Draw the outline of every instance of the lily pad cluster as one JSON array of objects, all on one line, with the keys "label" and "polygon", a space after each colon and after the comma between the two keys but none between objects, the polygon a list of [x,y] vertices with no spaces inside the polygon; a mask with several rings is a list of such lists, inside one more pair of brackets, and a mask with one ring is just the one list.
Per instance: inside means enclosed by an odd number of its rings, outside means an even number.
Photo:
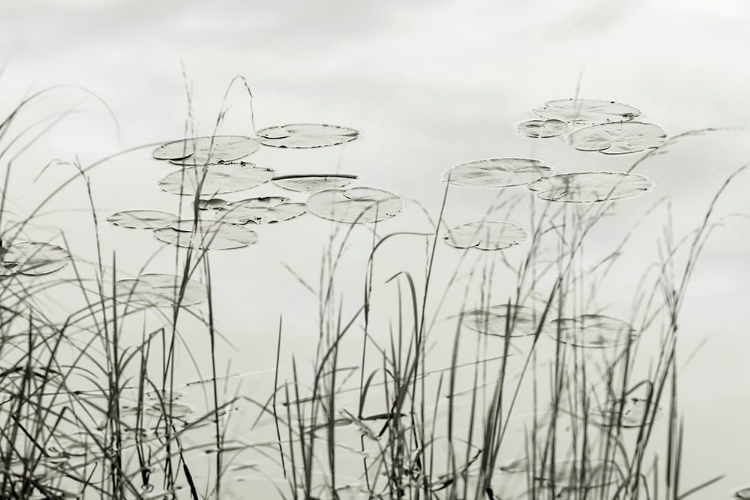
[{"label": "lily pad cluster", "polygon": [[[501,157],[471,161],[451,168],[443,176],[443,181],[455,186],[466,187],[496,189],[523,186],[544,177],[555,173],[553,168],[544,164],[542,160],[529,158]],[[484,220],[466,223],[453,228],[444,235],[444,240],[451,246],[462,249],[475,248],[482,250],[501,250],[522,242],[527,238],[529,232],[523,227],[513,222]]]},{"label": "lily pad cluster", "polygon": [[[656,124],[634,120],[641,115],[641,111],[632,106],[612,101],[593,99],[560,99],[546,102],[543,106],[531,110],[542,119],[527,120],[517,126],[519,133],[530,138],[547,138],[567,135],[568,144],[577,150],[597,152],[605,154],[623,154],[639,152],[660,146],[667,138],[665,131]],[[572,127],[576,129],[569,133]]]},{"label": "lily pad cluster", "polygon": [[70,262],[71,257],[67,250],[59,246],[44,242],[18,242],[5,247],[0,239],[0,278],[17,275],[34,276],[39,276],[51,274],[65,267]]},{"label": "lily pad cluster", "polygon": [[[278,175],[273,171],[242,159],[265,147],[288,149],[309,149],[340,145],[358,139],[359,132],[350,128],[325,124],[289,124],[269,127],[259,130],[256,138],[241,136],[198,137],[169,142],[157,148],[153,153],[154,158],[181,165],[181,169],[168,174],[158,183],[162,190],[169,193],[195,197],[199,212],[213,213],[213,220],[184,220],[175,214],[154,210],[132,210],[115,213],[107,219],[114,225],[127,228],[152,230],[157,239],[171,245],[209,250],[226,250],[246,247],[258,242],[258,234],[247,226],[277,223],[293,219],[309,212],[321,218],[344,223],[373,223],[391,218],[401,211],[404,202],[396,195],[379,189],[363,187],[344,189],[359,176],[339,173]],[[219,195],[250,190],[268,182],[287,191],[310,195],[307,203],[295,202],[284,196],[258,196],[230,202]]]},{"label": "lily pad cluster", "polygon": [[638,338],[637,332],[629,323],[612,317],[596,314],[586,314],[571,318],[557,318],[542,324],[542,314],[531,307],[520,305],[499,304],[484,308],[468,309],[461,314],[462,323],[465,327],[482,334],[501,337],[520,337],[545,332],[554,339],[567,344],[588,348],[602,348],[623,345]]}]

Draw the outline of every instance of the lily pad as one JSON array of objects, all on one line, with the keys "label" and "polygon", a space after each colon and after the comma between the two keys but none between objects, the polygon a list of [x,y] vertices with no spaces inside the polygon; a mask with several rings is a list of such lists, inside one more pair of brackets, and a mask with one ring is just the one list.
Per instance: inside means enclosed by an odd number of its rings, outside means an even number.
[{"label": "lily pad", "polygon": [[171,227],[154,230],[155,237],[163,242],[185,248],[198,248],[206,250],[226,250],[242,248],[257,242],[258,238],[255,232],[242,226],[213,221],[198,221],[197,226],[193,232],[194,221],[178,221]]},{"label": "lily pad", "polygon": [[750,499],[750,486],[745,486],[745,487],[735,490],[733,494],[735,498],[742,499]]},{"label": "lily pad", "polygon": [[548,166],[544,166],[541,160],[522,158],[498,158],[473,161],[451,168],[444,176],[444,181],[457,186],[491,188],[498,188],[525,185],[542,177],[554,174],[554,170]]},{"label": "lily pad", "polygon": [[561,489],[580,488],[574,491],[579,491],[589,488],[597,488],[611,484],[620,479],[619,467],[615,462],[598,459],[587,460],[584,471],[580,460],[561,460],[554,464],[546,463],[542,471],[538,465],[534,465],[526,458],[521,458],[499,467],[500,471],[505,474],[534,473],[534,479],[546,487],[551,486],[553,478],[556,487]]},{"label": "lily pad", "polygon": [[260,144],[257,140],[243,136],[209,136],[173,141],[165,144],[156,149],[153,153],[154,158],[162,160],[169,160],[175,163],[190,165],[203,165],[207,163],[213,163],[236,160],[252,154],[260,148]]},{"label": "lily pad", "polygon": [[600,405],[590,409],[589,415],[589,419],[598,425],[605,427],[619,426],[623,428],[641,428],[644,424],[648,425],[653,421],[654,411],[654,400],[648,404],[648,399],[633,397],[624,397],[624,405],[621,399],[608,401]]},{"label": "lily pad", "polygon": [[203,177],[203,183],[201,187],[201,195],[210,196],[247,190],[269,181],[273,176],[274,171],[270,169],[257,167],[251,163],[240,162],[209,165],[205,171],[201,168],[192,168],[176,171],[163,178],[159,183],[162,189],[167,192],[191,196],[196,194],[199,182]]},{"label": "lily pad", "polygon": [[258,139],[263,145],[272,147],[300,149],[317,148],[339,145],[354,140],[359,136],[359,132],[350,128],[324,124],[289,124],[277,126],[267,127],[257,132]]},{"label": "lily pad", "polygon": [[145,408],[145,413],[154,417],[161,417],[166,412],[168,412],[172,418],[183,419],[191,414],[195,411],[193,407],[185,403],[177,402],[165,402],[163,406],[161,402],[157,402],[149,405]]},{"label": "lily pad", "polygon": [[505,337],[508,330],[511,337],[535,335],[539,329],[541,316],[533,308],[517,305],[503,304],[492,306],[487,309],[475,309],[463,312],[462,322],[465,327],[480,333],[493,336]]},{"label": "lily pad", "polygon": [[519,244],[527,238],[528,232],[523,226],[510,222],[488,221],[477,221],[454,227],[445,234],[444,238],[449,245],[461,249],[476,248],[482,250],[501,250]]},{"label": "lily pad", "polygon": [[333,189],[321,191],[311,195],[308,202],[308,208],[310,212],[319,217],[329,220],[345,223],[369,223],[382,221],[394,217],[403,209],[403,202],[398,196],[388,191],[372,188],[357,187],[346,190]]},{"label": "lily pad", "polygon": [[594,459],[584,464],[579,460],[566,460],[546,465],[540,476],[536,477],[545,487],[554,484],[556,488],[566,489],[575,488],[577,492],[590,488],[600,488],[616,482],[622,477],[619,466],[612,461],[598,460]]},{"label": "lily pad", "polygon": [[655,184],[644,175],[618,172],[581,172],[579,173],[559,174],[543,178],[529,184],[528,188],[536,192],[539,198],[550,201],[573,203],[588,203],[617,200],[633,197],[650,190]]},{"label": "lily pad", "polygon": [[523,337],[529,335],[535,335],[539,327],[540,315],[530,307],[511,305],[509,316],[507,303],[483,309],[472,309],[463,313],[463,325],[468,328],[477,332],[498,337],[505,337],[506,330],[510,331],[510,337]]},{"label": "lily pad", "polygon": [[205,286],[193,280],[186,280],[183,290],[183,279],[178,276],[166,274],[148,273],[134,279],[119,280],[116,284],[116,293],[119,300],[141,305],[161,307],[171,306],[182,293],[181,305],[186,306],[194,305],[204,302],[207,298]]},{"label": "lily pad", "polygon": [[518,131],[523,135],[530,138],[548,138],[560,136],[568,132],[570,126],[565,121],[554,119],[549,119],[547,120],[530,120],[520,123],[517,127]]},{"label": "lily pad", "polygon": [[265,197],[254,197],[232,202],[226,207],[226,210],[230,210],[242,207],[243,208],[247,208],[270,207],[291,201],[289,198],[280,196],[267,196]]},{"label": "lily pad", "polygon": [[268,224],[280,222],[292,219],[302,215],[307,211],[307,206],[303,203],[282,203],[274,206],[258,206],[254,207],[246,205],[237,207],[231,206],[226,210],[222,210],[218,217],[222,222],[237,224],[245,224],[249,222],[260,224]]},{"label": "lily pad", "polygon": [[143,210],[133,210],[129,211],[118,212],[109,217],[107,220],[116,226],[135,229],[156,229],[170,226],[174,222],[178,219],[177,215],[161,211]]},{"label": "lily pad", "polygon": [[331,175],[290,175],[274,177],[271,181],[277,186],[291,191],[309,193],[317,192],[328,189],[339,189],[346,186],[359,177],[355,175],[329,174]]},{"label": "lily pad", "polygon": [[568,143],[576,149],[583,151],[595,151],[606,154],[624,154],[642,151],[648,149],[657,147],[665,141],[667,136],[662,128],[652,123],[634,122],[618,122],[601,124],[585,127],[575,131],[568,136]]},{"label": "lily pad", "polygon": [[22,275],[33,276],[39,276],[54,273],[67,265],[71,258],[69,253],[63,247],[42,242],[19,242],[2,249],[0,253],[0,276]]},{"label": "lily pad", "polygon": [[596,123],[617,122],[633,119],[641,115],[641,111],[632,106],[612,101],[593,99],[563,99],[548,101],[542,106],[533,110],[534,113],[543,118],[576,123]]},{"label": "lily pad", "polygon": [[215,210],[222,209],[228,206],[229,202],[223,199],[219,198],[212,198],[210,199],[203,199],[199,200],[198,205],[199,210]]},{"label": "lily pad", "polygon": [[636,330],[628,323],[618,319],[603,315],[595,314],[586,314],[571,318],[560,318],[550,322],[548,332],[551,337],[562,342],[571,345],[589,348],[605,348],[624,344],[637,337]]}]

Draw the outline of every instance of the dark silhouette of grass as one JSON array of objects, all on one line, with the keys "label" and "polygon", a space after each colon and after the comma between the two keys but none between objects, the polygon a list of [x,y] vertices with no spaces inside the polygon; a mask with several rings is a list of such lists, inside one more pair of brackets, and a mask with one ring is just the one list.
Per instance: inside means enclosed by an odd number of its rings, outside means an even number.
[{"label": "dark silhouette of grass", "polygon": [[[333,226],[316,289],[287,267],[319,301],[318,344],[310,372],[293,356],[291,379],[283,379],[283,319],[279,319],[273,385],[266,400],[221,394],[218,357],[223,337],[216,327],[209,253],[193,244],[175,255],[175,268],[180,271],[173,304],[168,311],[117,291],[118,261],[101,253],[97,213],[87,173],[113,158],[161,143],[130,149],[85,166],[74,163],[75,174],[52,192],[23,221],[5,225],[2,248],[18,240],[40,210],[64,188],[77,180],[86,184],[97,247],[97,262],[70,261],[75,279],[26,280],[17,274],[0,275],[0,457],[2,498],[154,498],[222,498],[222,482],[237,450],[251,449],[278,466],[278,476],[267,477],[281,498],[354,498],[541,499],[681,499],[692,496],[721,478],[682,478],[685,425],[679,410],[679,376],[676,364],[680,314],[692,274],[713,228],[716,203],[744,166],[731,175],[713,198],[699,227],[676,243],[667,224],[656,276],[644,279],[630,319],[642,332],[663,325],[656,363],[645,377],[635,366],[640,339],[629,337],[600,365],[579,346],[565,344],[558,321],[552,359],[543,363],[539,347],[552,320],[586,308],[639,225],[662,201],[650,207],[606,257],[586,267],[582,257],[590,232],[614,206],[610,201],[581,208],[530,199],[532,220],[528,253],[516,266],[501,253],[483,253],[462,277],[475,250],[465,250],[441,291],[435,277],[450,190],[448,183],[435,221],[421,205],[433,230],[380,235],[374,223],[362,297],[341,296],[335,287],[339,267],[354,232],[366,226]],[[450,291],[462,290],[462,312],[477,288],[488,319],[494,303],[516,306],[535,302],[540,322],[523,349],[514,344],[517,316],[507,313],[498,351],[489,356],[489,336],[464,331],[462,313],[455,317],[454,337],[438,339],[434,336],[439,313]],[[2,224],[12,162],[72,111],[56,115],[13,134],[9,130],[28,106],[54,88],[26,98],[0,125],[0,162],[8,157],[0,214]],[[176,352],[180,346],[187,351],[210,398],[211,410],[186,424],[176,408]],[[258,443],[229,439],[222,417],[239,401],[258,409],[252,432],[265,420],[274,425],[273,441]],[[423,269],[403,269],[385,279],[379,279],[380,252],[394,242],[427,246]],[[86,303],[60,323],[45,312],[44,293],[62,286],[77,289]],[[508,429],[529,390],[533,410],[525,425],[523,457],[508,442]],[[168,325],[150,332],[143,326],[139,343],[123,344],[124,327],[146,313],[159,315]],[[188,280],[199,276],[206,289],[206,317],[183,306]],[[384,343],[374,331],[374,315],[389,314],[374,306],[373,297],[384,290],[393,295],[391,317],[377,317],[391,326]],[[185,314],[205,327],[208,347],[182,338],[177,324]],[[357,453],[361,476],[353,486],[341,472],[341,453]],[[642,420],[624,430],[626,403],[642,391]],[[342,344],[361,341],[360,366],[341,366]],[[186,445],[185,440],[207,421],[215,434],[210,445]],[[662,407],[667,408],[666,448],[658,452],[653,432]],[[524,200],[501,191],[488,213],[504,209],[510,213]],[[498,297],[492,295],[500,270],[513,274],[512,295]],[[206,482],[199,478],[196,451],[211,452],[213,477]],[[200,190],[208,165],[191,169],[199,187],[191,203],[192,219],[200,219]],[[449,366],[436,367],[432,360],[436,343],[451,353]],[[194,356],[198,349],[210,356],[210,377],[202,377]],[[467,335],[476,335],[473,362],[460,362]],[[216,136],[227,109],[228,89],[213,131]],[[661,152],[661,147],[643,154],[629,170]],[[146,416],[158,413],[158,426],[146,430]],[[342,436],[342,429],[356,430],[357,442]],[[677,257],[684,254],[684,269],[675,272]],[[253,99],[247,83],[239,77],[229,85],[241,84]],[[133,406],[125,405],[127,391],[135,393]],[[604,408],[603,418],[593,418],[595,407]],[[37,125],[41,133],[22,143]],[[195,136],[188,119],[185,136]],[[460,383],[468,379],[470,390],[460,390]],[[468,407],[456,402],[468,395]]]}]

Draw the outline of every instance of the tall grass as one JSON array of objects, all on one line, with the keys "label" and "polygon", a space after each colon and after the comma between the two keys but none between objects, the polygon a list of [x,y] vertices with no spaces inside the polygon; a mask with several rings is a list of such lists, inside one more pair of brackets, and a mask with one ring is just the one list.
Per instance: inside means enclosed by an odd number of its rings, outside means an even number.
[{"label": "tall grass", "polygon": [[[22,238],[41,209],[65,187],[78,181],[86,187],[97,248],[95,263],[71,261],[73,279],[33,278],[10,272],[0,275],[0,453],[2,498],[229,498],[224,480],[235,452],[250,449],[278,467],[270,473],[248,469],[247,474],[263,474],[281,498],[616,499],[682,499],[697,493],[720,478],[682,478],[685,426],[679,410],[679,376],[676,363],[681,310],[695,266],[715,225],[715,205],[741,168],[717,192],[696,230],[678,240],[667,221],[655,266],[647,268],[629,318],[638,331],[661,337],[657,354],[642,351],[638,337],[595,356],[587,349],[564,343],[561,330],[550,327],[552,320],[587,312],[638,225],[627,231],[608,256],[592,264],[584,256],[590,233],[615,206],[611,201],[581,207],[540,201],[529,195],[503,191],[488,212],[512,212],[528,202],[532,237],[526,255],[516,263],[499,253],[464,252],[446,282],[437,280],[451,189],[448,183],[435,221],[426,213],[430,231],[381,234],[381,226],[374,224],[359,298],[338,291],[338,278],[349,241],[366,225],[334,226],[323,257],[317,287],[299,281],[318,296],[317,348],[312,359],[286,359],[282,318],[277,334],[274,383],[264,399],[222,394],[222,374],[217,360],[223,341],[214,313],[212,274],[209,253],[196,244],[175,254],[175,295],[168,311],[117,291],[115,284],[120,277],[116,256],[104,256],[99,243],[99,216],[88,172],[116,157],[154,146],[130,149],[88,165],[70,164],[71,176],[25,218],[11,223],[5,209],[12,164],[68,114],[55,115],[15,133],[11,130],[42,92],[25,99],[0,125],[1,157],[5,174],[0,212],[3,250]],[[517,316],[507,314],[504,333],[499,340],[465,330],[462,312],[477,305],[481,308],[534,304],[539,324],[528,339],[516,339]],[[177,354],[180,350],[190,357],[211,404],[207,412],[188,421],[179,412]],[[427,246],[420,266],[381,276],[381,253],[393,245]],[[250,432],[267,438],[251,445],[253,435],[237,440],[227,436],[227,412],[240,401],[257,412]],[[80,292],[83,304],[60,321],[49,315],[45,297],[60,286]],[[203,310],[182,306],[189,279],[201,279],[208,299]],[[450,293],[462,297],[458,313],[450,317],[452,337],[437,336]],[[184,317],[199,323],[206,335],[185,340],[178,327]],[[634,396],[643,410],[641,422],[625,421],[626,408]],[[185,444],[207,422],[213,431],[211,442]],[[660,413],[666,413],[666,444],[654,441]],[[210,357],[210,374],[205,378],[198,369],[198,350]],[[342,365],[342,354],[356,344],[358,366]],[[200,191],[192,198],[190,218],[200,219]],[[635,361],[651,355],[655,361],[645,374]],[[146,317],[158,316],[165,326],[150,330]],[[217,134],[226,113],[227,93],[213,133]],[[553,351],[547,360],[539,345],[552,341]],[[126,327],[130,340],[136,323],[141,340],[124,342]],[[436,364],[439,350],[450,353],[448,364]],[[269,421],[274,429],[270,438],[260,428]],[[631,169],[657,153],[652,151],[635,161]],[[522,439],[509,430],[521,421]],[[210,474],[200,455],[211,456]],[[149,416],[158,416],[155,426],[146,425]],[[654,215],[659,204],[648,209],[644,217]],[[193,171],[205,176],[207,165]],[[281,369],[290,360],[291,372]]]}]

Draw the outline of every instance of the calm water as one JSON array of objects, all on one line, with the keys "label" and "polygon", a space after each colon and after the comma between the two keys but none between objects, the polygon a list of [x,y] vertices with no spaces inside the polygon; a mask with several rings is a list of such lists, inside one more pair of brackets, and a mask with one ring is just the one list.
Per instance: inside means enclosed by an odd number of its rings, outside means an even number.
[{"label": "calm water", "polygon": [[[359,129],[362,138],[345,146],[303,151],[262,149],[250,159],[281,174],[342,172],[361,176],[357,185],[389,189],[407,200],[403,213],[379,227],[380,235],[402,230],[428,231],[430,226],[415,199],[437,218],[445,187],[440,178],[452,165],[490,157],[538,157],[563,172],[627,169],[638,155],[611,157],[572,150],[562,139],[532,140],[518,135],[515,124],[533,117],[529,110],[549,100],[574,96],[612,99],[636,106],[671,135],[704,127],[741,127],[747,124],[750,69],[740,62],[740,48],[750,43],[747,27],[750,6],[740,1],[637,2],[615,7],[586,2],[503,5],[475,1],[404,5],[398,2],[360,4],[328,2],[230,2],[223,5],[188,5],[176,2],[87,5],[80,1],[61,8],[40,2],[0,8],[9,28],[0,33],[8,66],[0,79],[3,111],[29,91],[58,83],[80,84],[106,102],[117,119],[93,96],[25,156],[12,173],[11,207],[21,215],[75,170],[69,166],[54,165],[35,183],[34,178],[52,158],[89,162],[126,148],[183,137],[188,110],[183,69],[190,84],[195,135],[211,132],[227,84],[237,74],[248,78],[257,128],[292,122],[334,123]],[[750,294],[748,219],[734,218],[716,230],[696,270],[680,323],[680,408],[685,420],[684,489],[723,473],[727,477],[695,498],[721,498],[750,480],[744,452],[750,445],[745,418],[750,408],[746,307]],[[228,391],[264,400],[271,393],[279,316],[283,316],[282,378],[289,378],[292,356],[308,368],[316,350],[318,312],[316,298],[284,267],[284,263],[315,286],[332,224],[309,215],[282,224],[258,229],[260,243],[244,250],[211,253],[217,326],[227,339],[220,347],[221,372],[244,375],[229,382]],[[659,198],[670,198],[675,235],[683,235],[700,223],[711,198],[729,174],[750,159],[748,131],[735,129],[685,138],[636,170],[657,182],[649,195],[625,201],[590,236],[586,259],[603,255]],[[156,182],[175,169],[151,159],[151,146],[110,161],[90,172],[105,262],[116,251],[118,275],[134,275],[155,252],[162,249],[146,268],[150,272],[173,272],[175,254],[146,233],[113,227],[103,221],[112,212],[130,209],[176,210],[176,196],[161,191]],[[658,258],[657,242],[668,219],[663,208],[643,223],[595,298],[596,306],[626,317],[642,271]],[[33,230],[42,238],[62,231],[73,254],[82,259],[96,259],[93,227],[84,185],[78,180],[58,195]],[[338,290],[350,314],[360,305],[371,233],[356,229],[341,264]],[[422,241],[404,239],[387,246],[376,274],[384,309],[393,290],[381,283],[400,270],[422,273],[426,251]],[[438,312],[436,299],[430,306],[439,319],[432,334],[434,368],[449,366],[455,323],[443,319],[459,312],[464,288],[452,291]],[[497,193],[458,187],[449,192],[445,218],[450,226],[482,218]],[[228,98],[232,106],[220,131],[245,135],[252,132],[246,92],[237,84]],[[717,207],[717,216],[747,211],[748,173],[733,184]],[[436,290],[443,291],[462,253],[440,244],[435,273]],[[184,331],[203,376],[208,374],[206,334],[188,322]],[[76,105],[85,94],[69,88],[33,110],[41,116]],[[226,491],[276,494],[261,475],[250,482],[228,482]],[[274,439],[274,429],[267,424],[250,434],[240,418],[234,437],[255,443]],[[523,418],[519,420],[504,457],[511,460],[523,453]],[[514,285],[512,274],[499,275],[492,295],[503,302]],[[343,346],[341,366],[359,365],[359,339]],[[182,353],[178,364],[182,382],[199,378],[189,355]],[[199,387],[186,388],[185,400],[199,408],[207,401]],[[528,223],[528,199],[513,212],[514,221]],[[466,339],[462,360],[476,360],[474,339]],[[639,363],[645,370],[656,353],[641,350]],[[486,354],[499,356],[502,342],[487,342]],[[58,313],[77,300],[60,293]],[[239,461],[261,463],[263,458],[244,451]],[[387,339],[387,321],[373,326],[382,340]],[[521,260],[526,248],[508,250],[509,260]],[[658,450],[666,446],[663,431],[653,441]],[[478,257],[472,253],[462,269],[467,273]],[[140,339],[141,321],[134,321],[134,343]],[[265,185],[251,195],[278,194]],[[548,338],[539,357],[554,350]]]}]

